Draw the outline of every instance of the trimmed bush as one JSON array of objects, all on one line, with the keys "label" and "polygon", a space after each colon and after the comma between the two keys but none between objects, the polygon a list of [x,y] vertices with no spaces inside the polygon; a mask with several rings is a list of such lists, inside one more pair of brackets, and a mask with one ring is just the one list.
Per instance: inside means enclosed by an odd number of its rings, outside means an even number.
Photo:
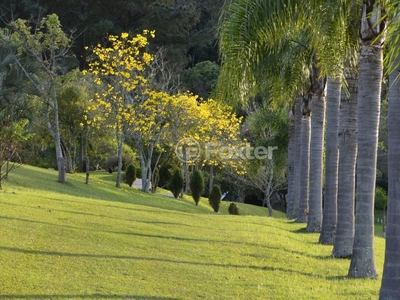
[{"label": "trimmed bush", "polygon": [[218,185],[214,185],[211,190],[209,197],[209,203],[214,210],[214,212],[218,212],[220,207],[222,193],[220,188]]},{"label": "trimmed bush", "polygon": [[229,214],[234,215],[239,215],[239,209],[235,203],[233,202],[231,202],[228,208],[228,210]]},{"label": "trimmed bush", "polygon": [[184,181],[180,170],[175,170],[171,179],[168,185],[168,189],[171,191],[175,198],[178,198],[180,193],[181,193],[183,187]]},{"label": "trimmed bush", "polygon": [[198,205],[200,198],[204,190],[205,185],[203,176],[202,172],[198,170],[194,170],[194,171],[191,177],[190,178],[190,187],[193,199],[194,199],[196,206]]},{"label": "trimmed bush", "polygon": [[125,182],[131,187],[133,183],[136,179],[136,170],[134,165],[130,164],[130,166],[129,164],[125,173]]}]

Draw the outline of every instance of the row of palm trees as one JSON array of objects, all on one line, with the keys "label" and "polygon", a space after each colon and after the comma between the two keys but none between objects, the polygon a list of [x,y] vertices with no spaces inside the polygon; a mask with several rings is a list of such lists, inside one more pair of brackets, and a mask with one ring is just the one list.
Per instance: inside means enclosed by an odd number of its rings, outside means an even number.
[{"label": "row of palm trees", "polygon": [[[306,230],[310,232],[321,232],[320,243],[334,244],[332,253],[333,257],[351,257],[348,277],[377,278],[373,243],[374,231],[374,201],[379,120],[383,71],[383,46],[386,45],[388,70],[393,70],[390,77],[389,121],[389,195],[385,263],[380,296],[384,299],[400,299],[400,198],[400,119],[400,87],[395,80],[399,69],[397,57],[400,52],[398,46],[398,5],[400,1],[346,0],[337,1],[317,0],[227,0],[220,18],[219,29],[219,46],[223,63],[218,88],[221,97],[239,102],[244,101],[261,87],[267,87],[275,101],[294,102],[294,115],[292,122],[294,138],[290,138],[289,154],[299,159],[289,158],[288,205],[288,218],[294,218],[298,222],[307,222]],[[326,115],[325,172],[323,166],[325,111]],[[322,202],[323,181],[325,182],[324,197]],[[354,216],[355,190],[357,198]]]}]

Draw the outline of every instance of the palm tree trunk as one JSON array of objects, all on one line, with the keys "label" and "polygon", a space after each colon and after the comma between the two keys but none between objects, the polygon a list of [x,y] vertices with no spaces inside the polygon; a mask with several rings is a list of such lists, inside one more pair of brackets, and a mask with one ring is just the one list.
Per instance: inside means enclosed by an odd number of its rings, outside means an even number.
[{"label": "palm tree trunk", "polygon": [[375,190],[378,134],[382,73],[382,56],[383,50],[381,45],[373,45],[366,43],[361,45],[359,64],[359,83],[358,120],[358,128],[362,129],[358,134],[357,188],[357,200],[356,209],[355,232],[352,258],[348,275],[350,277],[363,278],[368,277],[373,278],[377,277],[375,262],[374,247],[373,243],[374,239],[374,198]]},{"label": "palm tree trunk", "polygon": [[287,218],[291,219],[292,217],[291,215],[293,211],[294,207],[294,196],[295,174],[295,170],[294,166],[296,157],[295,156],[295,118],[293,108],[290,112],[289,138],[288,149],[288,192],[286,198],[286,202],[287,206],[286,213]]},{"label": "palm tree trunk", "polygon": [[299,204],[300,200],[300,168],[301,146],[301,133],[302,115],[301,111],[302,101],[302,97],[297,97],[295,107],[294,118],[295,116],[295,146],[294,153],[295,151],[294,158],[295,156],[294,165],[294,175],[293,200],[293,204],[287,215],[288,219],[294,219],[297,217]]},{"label": "palm tree trunk", "polygon": [[[386,227],[386,243],[385,258],[381,288],[380,293],[380,299],[400,299],[400,278],[399,274],[400,266],[400,226],[399,222],[400,214],[400,128],[400,80],[395,80],[399,73],[400,67],[397,67],[389,76],[389,82],[390,86],[389,95],[388,120],[388,175],[389,179],[388,192],[387,226]],[[400,57],[398,57],[394,64],[397,65],[400,61]]]},{"label": "palm tree trunk", "polygon": [[319,239],[319,243],[333,245],[336,230],[337,218],[337,201],[338,179],[339,150],[338,145],[339,120],[340,108],[341,86],[341,75],[335,78],[329,78],[327,85],[327,115],[326,134],[325,177],[324,200],[323,219],[321,233]]},{"label": "palm tree trunk", "polygon": [[368,0],[364,0],[359,34],[360,46],[359,69],[359,90],[358,113],[358,127],[360,130],[358,134],[357,186],[357,196],[354,240],[352,257],[348,275],[350,277],[363,278],[377,278],[374,250],[374,202],[376,178],[376,172],[378,137],[379,120],[380,112],[381,89],[383,66],[383,46],[385,35],[380,35],[385,29],[385,19],[381,19],[382,13],[382,8],[379,1]]},{"label": "palm tree trunk", "polygon": [[338,258],[350,258],[353,252],[354,232],[354,214],[355,192],[355,176],[357,149],[357,114],[358,92],[358,81],[356,73],[351,76],[346,76],[346,79],[350,95],[348,97],[345,91],[342,91],[340,114],[339,143],[339,166],[337,206],[338,206],[337,225],[332,256]]},{"label": "palm tree trunk", "polygon": [[309,176],[309,213],[307,223],[306,231],[311,232],[320,232],[322,224],[322,205],[323,159],[324,137],[325,111],[325,96],[323,90],[319,93],[313,95],[311,102],[311,130],[310,153],[310,170],[312,167],[312,171]]},{"label": "palm tree trunk", "polygon": [[299,183],[300,187],[299,196],[300,196],[297,216],[296,223],[306,223],[308,214],[309,187],[310,153],[310,113],[308,107],[308,100],[303,100],[302,108],[301,133],[301,149],[299,169],[299,176],[300,174]]}]

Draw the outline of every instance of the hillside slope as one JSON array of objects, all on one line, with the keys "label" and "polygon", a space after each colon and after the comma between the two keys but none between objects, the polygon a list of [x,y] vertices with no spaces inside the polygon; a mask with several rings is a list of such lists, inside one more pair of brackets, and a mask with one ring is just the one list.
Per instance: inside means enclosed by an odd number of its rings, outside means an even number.
[{"label": "hillside slope", "polygon": [[[350,260],[335,260],[330,257],[331,247],[317,244],[318,234],[304,233],[305,224],[296,224],[281,218],[268,218],[265,208],[249,207],[246,215],[234,216],[226,215],[226,207],[218,214],[214,214],[204,199],[197,208],[191,199],[177,200],[160,194],[152,195],[124,186],[120,189],[114,188],[113,175],[106,173],[95,173],[91,175],[91,183],[85,186],[83,174],[69,175],[67,184],[58,184],[56,172],[25,166],[11,174],[0,194],[0,298],[9,299],[377,299],[381,280],[350,280],[346,278]],[[383,238],[376,238],[376,247],[378,270],[382,273],[384,242]],[[247,206],[243,204],[239,209],[245,213]]]}]

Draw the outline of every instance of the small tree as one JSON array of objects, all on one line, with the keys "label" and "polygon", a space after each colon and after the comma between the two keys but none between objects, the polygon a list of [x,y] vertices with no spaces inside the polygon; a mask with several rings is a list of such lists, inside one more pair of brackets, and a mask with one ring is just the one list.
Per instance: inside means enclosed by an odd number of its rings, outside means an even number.
[{"label": "small tree", "polygon": [[229,214],[234,215],[239,215],[239,209],[235,203],[233,202],[231,202],[229,207],[228,210]]},{"label": "small tree", "polygon": [[126,183],[131,187],[133,183],[136,179],[136,170],[134,165],[130,164],[131,165],[128,165],[125,176]]},{"label": "small tree", "polygon": [[212,188],[209,198],[209,203],[214,210],[214,212],[218,212],[220,207],[222,193],[220,188],[218,185],[214,185]]},{"label": "small tree", "polygon": [[175,198],[178,198],[179,195],[182,190],[184,182],[182,175],[180,171],[181,170],[175,170],[175,172],[174,172],[170,182],[169,183],[169,190],[171,191]]},{"label": "small tree", "polygon": [[201,171],[195,169],[190,179],[190,187],[192,195],[193,198],[196,204],[196,206],[198,205],[202,192],[203,194],[205,184],[204,183],[204,179]]}]

